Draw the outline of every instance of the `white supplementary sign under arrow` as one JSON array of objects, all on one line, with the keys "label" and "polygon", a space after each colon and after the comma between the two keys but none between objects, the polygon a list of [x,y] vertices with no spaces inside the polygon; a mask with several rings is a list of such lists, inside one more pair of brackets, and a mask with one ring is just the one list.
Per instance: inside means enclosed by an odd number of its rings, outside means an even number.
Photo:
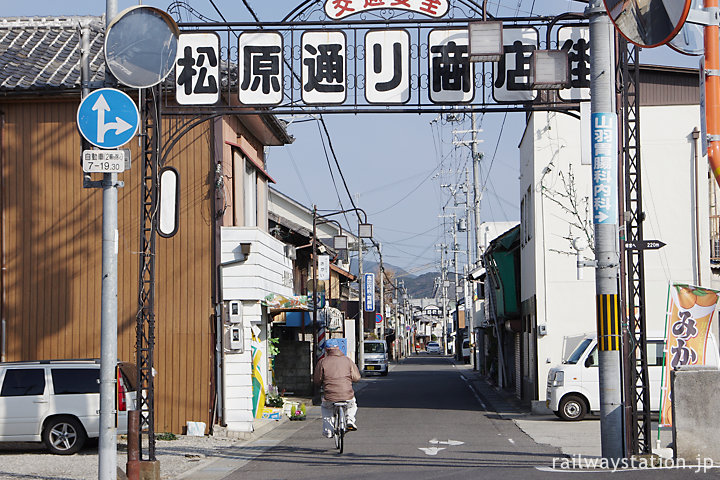
[{"label": "white supplementary sign under arrow", "polygon": [[419,447],[419,449],[425,453],[427,455],[434,456],[438,454],[438,452],[445,449],[445,447],[433,447],[425,448]]},{"label": "white supplementary sign under arrow", "polygon": [[452,446],[462,445],[466,442],[452,440],[448,439],[447,441],[440,441],[436,439],[433,439],[429,441],[429,443],[434,444],[440,444]]},{"label": "white supplementary sign under arrow", "polygon": [[115,129],[118,136],[120,134],[133,127],[130,124],[118,117],[115,117],[115,122],[105,124],[105,113],[110,111],[110,107],[102,94],[101,93],[92,108],[92,110],[97,112],[97,143],[103,143],[105,134],[107,131]]}]

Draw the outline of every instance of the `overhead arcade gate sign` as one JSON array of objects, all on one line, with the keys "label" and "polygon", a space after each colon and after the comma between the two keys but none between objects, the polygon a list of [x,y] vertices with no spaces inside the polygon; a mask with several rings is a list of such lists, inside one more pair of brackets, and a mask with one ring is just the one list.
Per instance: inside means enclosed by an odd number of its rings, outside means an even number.
[{"label": "overhead arcade gate sign", "polygon": [[[508,19],[503,30],[504,55],[499,62],[476,63],[469,60],[468,22],[482,20],[479,4],[468,0],[326,0],[306,3],[296,9],[294,16],[279,23],[223,23],[221,28],[231,30],[236,35],[210,33],[213,23],[182,23],[175,77],[177,103],[181,105],[219,105],[222,97],[242,106],[265,108],[274,113],[387,111],[398,112],[442,111],[448,108],[507,111],[541,105],[557,110],[577,108],[577,102],[589,100],[590,60],[588,26],[583,20],[562,18],[556,21],[549,18]],[[551,104],[531,87],[531,54],[540,47],[567,50],[570,60],[571,86],[552,98]]]}]

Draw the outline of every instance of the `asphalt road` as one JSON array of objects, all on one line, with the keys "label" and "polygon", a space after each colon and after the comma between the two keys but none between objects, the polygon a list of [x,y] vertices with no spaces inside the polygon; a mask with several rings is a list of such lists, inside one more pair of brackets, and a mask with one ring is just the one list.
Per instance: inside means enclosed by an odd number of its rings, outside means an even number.
[{"label": "asphalt road", "polygon": [[[286,432],[279,440],[257,445],[258,452],[247,457],[247,463],[224,478],[228,480],[260,479],[468,479],[485,478],[538,479],[578,475],[594,478],[620,475],[629,478],[698,478],[692,471],[664,470],[612,472],[608,471],[560,470],[560,462],[566,458],[556,448],[537,444],[511,421],[496,414],[492,406],[492,397],[470,387],[449,359],[439,356],[422,355],[408,359],[390,372],[389,376],[366,379],[356,396],[359,404],[358,421],[359,430],[346,435],[345,453],[339,456],[332,440],[321,437],[321,421],[317,415],[302,424],[287,422]],[[551,470],[554,463],[558,470]],[[709,475],[718,476],[713,470]]]}]

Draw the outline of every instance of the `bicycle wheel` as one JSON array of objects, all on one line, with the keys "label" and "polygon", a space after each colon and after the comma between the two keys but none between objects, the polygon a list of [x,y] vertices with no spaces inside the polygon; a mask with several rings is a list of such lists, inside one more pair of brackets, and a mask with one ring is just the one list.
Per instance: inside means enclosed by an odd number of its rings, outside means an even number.
[{"label": "bicycle wheel", "polygon": [[344,449],[344,437],[346,430],[345,408],[340,407],[342,408],[338,408],[339,412],[338,417],[339,422],[339,427],[338,434],[336,442],[338,444],[339,454],[342,454]]},{"label": "bicycle wheel", "polygon": [[340,424],[340,415],[339,411],[342,409],[335,407],[335,411],[333,419],[333,435],[336,449],[341,449]]}]

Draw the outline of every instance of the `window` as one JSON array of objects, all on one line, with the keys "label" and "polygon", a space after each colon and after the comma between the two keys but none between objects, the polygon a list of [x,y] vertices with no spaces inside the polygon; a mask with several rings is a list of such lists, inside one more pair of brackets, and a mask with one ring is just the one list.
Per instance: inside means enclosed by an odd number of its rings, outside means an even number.
[{"label": "window", "polygon": [[576,348],[573,352],[564,363],[569,364],[576,364],[580,359],[587,348],[593,341],[590,339],[584,339]]},{"label": "window", "polygon": [[648,366],[662,366],[663,362],[663,354],[664,342],[647,342],[647,360]]},{"label": "window", "polygon": [[364,343],[364,352],[367,353],[385,353],[385,349],[383,344],[381,343]]},{"label": "window", "polygon": [[592,351],[588,357],[586,366],[590,367],[595,367],[599,366],[598,350],[597,346],[595,347],[594,347]]},{"label": "window", "polygon": [[99,378],[100,369],[96,368],[88,369],[78,369],[53,368],[51,371],[54,393],[58,395],[83,394],[100,393]]},{"label": "window", "polygon": [[257,208],[258,204],[257,197],[257,172],[255,167],[247,158],[243,156],[245,160],[244,191],[244,226],[257,227]]},{"label": "window", "polygon": [[45,389],[45,373],[43,368],[33,368],[29,369],[7,369],[2,387],[0,391],[0,397],[20,396],[42,395]]}]

